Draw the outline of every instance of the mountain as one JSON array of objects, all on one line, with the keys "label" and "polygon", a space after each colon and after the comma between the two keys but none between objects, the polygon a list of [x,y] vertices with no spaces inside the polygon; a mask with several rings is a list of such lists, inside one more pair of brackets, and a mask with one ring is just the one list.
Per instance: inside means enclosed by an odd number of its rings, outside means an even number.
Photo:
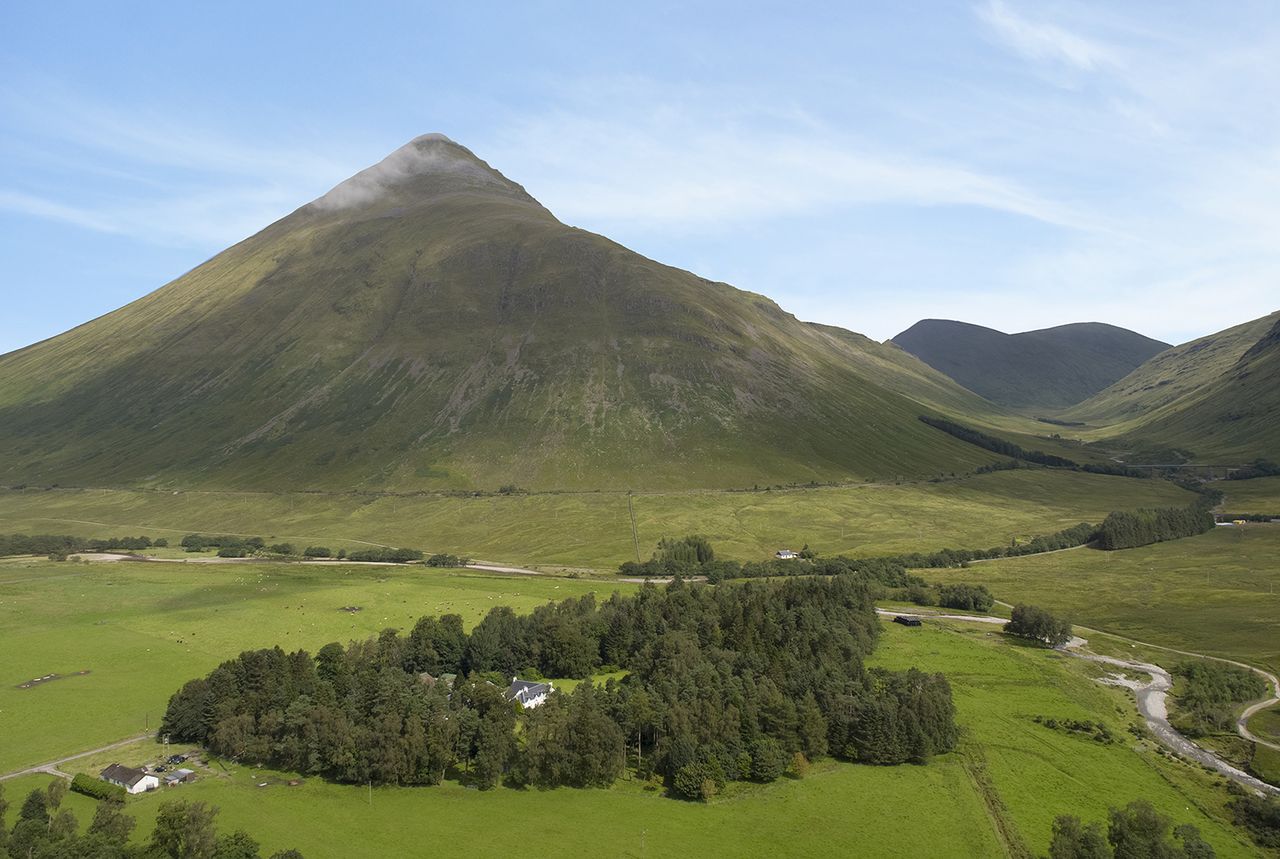
[{"label": "mountain", "polygon": [[602,237],[561,223],[520,186],[444,136],[426,135],[167,285],[104,317],[0,358],[0,482],[227,488],[576,488],[717,487],[815,480],[925,475],[970,468],[994,458],[918,422],[921,411],[981,412],[992,407],[902,351],[842,330],[800,322],[769,299],[654,262]]},{"label": "mountain", "polygon": [[1100,323],[1079,323],[1010,335],[990,328],[951,320],[925,319],[892,338],[891,342],[973,391],[995,403],[1016,408],[1061,408],[1077,403],[1113,383],[1156,354],[1168,348],[1167,344],[1122,328]]},{"label": "mountain", "polygon": [[1199,461],[1222,460],[1232,464],[1259,458],[1280,459],[1280,311],[1170,349],[1152,358],[1120,381],[1063,414],[1065,419],[1106,426],[1119,442],[1147,451],[1181,450]]}]

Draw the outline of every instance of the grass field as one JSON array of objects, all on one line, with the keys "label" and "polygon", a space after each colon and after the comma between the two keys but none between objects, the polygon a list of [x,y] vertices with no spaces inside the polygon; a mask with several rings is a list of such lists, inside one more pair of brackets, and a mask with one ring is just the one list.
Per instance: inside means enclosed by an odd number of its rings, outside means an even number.
[{"label": "grass field", "polygon": [[1241,513],[1280,514],[1280,476],[1237,481],[1221,481],[1213,484],[1226,494],[1221,508],[1228,512]]},{"label": "grass field", "polygon": [[[0,566],[0,773],[100,745],[155,727],[171,695],[184,682],[247,649],[268,646],[315,649],[330,641],[365,638],[388,626],[407,627],[424,614],[460,613],[470,626],[494,605],[507,604],[524,611],[546,601],[598,590],[629,589],[631,585],[431,569],[426,568],[311,566],[273,564],[199,565],[119,563],[84,564],[10,560]],[[23,690],[16,685],[53,672],[66,677]],[[344,606],[360,606],[358,613],[342,611]]]},{"label": "grass field", "polygon": [[1192,495],[1167,483],[1047,470],[1027,470],[984,475],[954,481],[749,492],[645,493],[629,497],[621,493],[546,494],[482,497],[421,496],[401,497],[346,495],[183,492],[175,494],[121,490],[0,491],[0,532],[57,533],[97,536],[143,533],[174,538],[193,531],[258,534],[273,540],[354,548],[364,542],[445,551],[477,558],[526,564],[611,569],[639,553],[647,559],[660,537],[696,532],[709,536],[722,557],[746,560],[767,558],[779,547],[808,545],[825,554],[870,555],[952,547],[987,547],[1089,521],[1100,521],[1110,510],[1186,502]]},{"label": "grass field", "polygon": [[[964,734],[962,751],[933,759],[927,766],[869,767],[824,762],[802,781],[785,780],[768,787],[741,785],[711,806],[674,801],[629,780],[610,790],[466,790],[452,782],[436,788],[365,788],[327,784],[315,778],[289,788],[288,774],[231,765],[203,770],[201,780],[175,790],[129,800],[142,832],[149,831],[159,801],[175,795],[219,805],[222,829],[245,828],[269,850],[295,845],[310,858],[342,855],[404,855],[409,846],[438,855],[482,855],[507,848],[513,831],[538,839],[537,855],[736,856],[920,855],[969,857],[1005,855],[1005,841],[1039,854],[1046,848],[1053,816],[1067,810],[1097,820],[1111,807],[1142,796],[1176,819],[1197,825],[1222,857],[1255,855],[1236,831],[1222,821],[1223,792],[1200,770],[1169,760],[1125,732],[1135,713],[1124,693],[1092,683],[1088,665],[1038,648],[1024,647],[975,624],[930,624],[912,631],[888,624],[873,664],[946,672],[951,681]],[[1050,730],[1031,721],[1037,715],[1106,721],[1120,740],[1107,745]],[[156,754],[153,744],[77,761],[67,770],[93,772],[112,761]],[[45,780],[31,777],[8,784],[11,800]],[[93,811],[77,796],[71,806],[83,824]]]},{"label": "grass field", "polygon": [[986,584],[1000,600],[1036,604],[1065,613],[1081,624],[1163,646],[1236,659],[1280,671],[1280,525],[1259,524],[1235,528],[1220,528],[1204,535],[1140,548],[1110,552],[1084,549],[980,563],[967,569],[923,571],[922,575],[934,581],[963,581]]}]

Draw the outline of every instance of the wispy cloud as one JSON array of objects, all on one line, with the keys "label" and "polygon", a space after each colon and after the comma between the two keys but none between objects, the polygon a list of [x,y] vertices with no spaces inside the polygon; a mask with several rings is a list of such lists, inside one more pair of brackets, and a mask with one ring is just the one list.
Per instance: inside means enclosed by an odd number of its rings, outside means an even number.
[{"label": "wispy cloud", "polygon": [[[22,129],[24,145],[0,145],[10,168],[0,180],[0,210],[164,245],[215,248],[237,241],[308,201],[364,165],[333,151],[245,140],[176,116],[142,109],[118,111],[84,101],[56,87],[29,87],[20,92],[0,91],[0,102],[9,123]],[[65,197],[69,188],[75,188],[74,200]]]},{"label": "wispy cloud", "polygon": [[1114,50],[1103,44],[1077,34],[1057,25],[1033,20],[1018,13],[1002,0],[989,0],[975,11],[998,38],[1027,59],[1063,63],[1082,71],[1094,71],[1106,66],[1115,66],[1118,61]]},{"label": "wispy cloud", "polygon": [[565,112],[526,119],[500,137],[492,157],[500,164],[513,166],[521,180],[554,212],[574,222],[625,224],[655,230],[687,229],[806,215],[881,204],[927,207],[974,206],[1076,229],[1098,229],[1100,223],[1088,214],[1027,189],[1015,181],[950,160],[880,147],[807,123],[801,126],[775,119],[765,131],[758,125],[743,125],[731,117],[714,117],[702,106],[666,103],[657,107],[630,105],[626,117],[605,119]]}]

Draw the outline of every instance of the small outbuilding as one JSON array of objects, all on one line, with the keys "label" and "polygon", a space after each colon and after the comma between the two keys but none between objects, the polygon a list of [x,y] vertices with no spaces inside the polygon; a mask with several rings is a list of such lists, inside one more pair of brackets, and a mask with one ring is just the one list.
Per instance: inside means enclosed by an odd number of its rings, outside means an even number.
[{"label": "small outbuilding", "polygon": [[111,765],[103,770],[100,775],[101,779],[109,783],[121,786],[130,794],[140,794],[159,787],[159,779],[155,776],[147,773],[142,770],[128,767],[116,763]]},{"label": "small outbuilding", "polygon": [[780,549],[775,554],[776,559],[785,560],[795,559],[799,557],[798,553],[789,549]]},{"label": "small outbuilding", "polygon": [[195,780],[195,771],[187,768],[182,768],[165,775],[164,780],[166,787],[170,787]]},{"label": "small outbuilding", "polygon": [[909,627],[918,627],[922,626],[922,622],[921,618],[915,616],[899,615],[894,615],[893,622]]}]

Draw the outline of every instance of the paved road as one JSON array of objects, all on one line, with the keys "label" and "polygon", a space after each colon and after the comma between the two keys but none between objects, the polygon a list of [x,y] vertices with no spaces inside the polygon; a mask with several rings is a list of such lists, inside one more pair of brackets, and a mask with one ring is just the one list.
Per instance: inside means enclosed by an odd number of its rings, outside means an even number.
[{"label": "paved road", "polygon": [[69,762],[124,746],[146,739],[155,737],[155,732],[148,732],[112,743],[98,748],[82,752],[45,763],[0,775],[0,781],[7,780],[30,774],[47,773],[69,779],[71,776],[59,769],[60,766]]}]

